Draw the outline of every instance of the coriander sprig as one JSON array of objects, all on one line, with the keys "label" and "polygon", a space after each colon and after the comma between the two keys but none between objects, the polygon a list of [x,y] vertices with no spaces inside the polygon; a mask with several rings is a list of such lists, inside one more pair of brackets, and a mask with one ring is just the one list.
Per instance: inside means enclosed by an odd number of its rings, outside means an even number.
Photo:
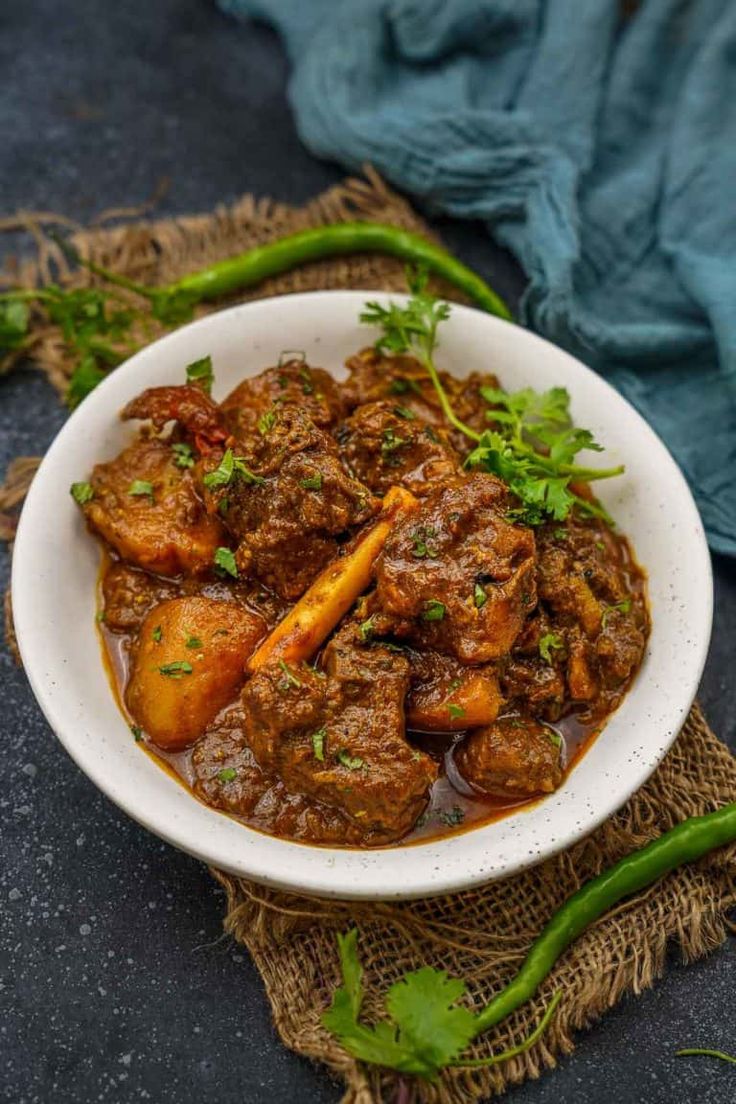
[{"label": "coriander sprig", "polygon": [[359,317],[362,322],[380,326],[383,332],[376,344],[376,349],[394,355],[412,353],[424,367],[436,391],[441,408],[449,423],[467,437],[475,446],[466,460],[466,466],[491,472],[503,480],[520,501],[520,507],[511,514],[512,519],[536,526],[549,518],[564,520],[575,505],[585,515],[600,517],[610,525],[613,521],[602,506],[576,493],[571,484],[609,478],[623,473],[625,467],[595,468],[574,463],[577,454],[584,450],[603,451],[590,431],[571,425],[569,393],[564,388],[556,387],[540,393],[528,387],[512,393],[489,387],[481,388],[481,395],[490,406],[486,416],[493,426],[480,433],[466,424],[455,414],[434,362],[438,327],[450,314],[450,305],[438,300],[426,291],[426,273],[407,273],[411,296],[405,307],[391,302],[387,308],[372,300]]}]

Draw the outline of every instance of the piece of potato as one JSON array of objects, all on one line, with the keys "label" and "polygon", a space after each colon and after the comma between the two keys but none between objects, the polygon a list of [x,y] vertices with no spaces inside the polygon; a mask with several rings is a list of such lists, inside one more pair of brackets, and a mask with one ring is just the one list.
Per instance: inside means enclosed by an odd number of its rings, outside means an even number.
[{"label": "piece of potato", "polygon": [[265,622],[236,603],[201,597],[181,597],[162,602],[149,613],[141,627],[133,655],[132,671],[125,697],[129,713],[155,744],[165,750],[178,750],[191,744],[200,736],[222,708],[232,700],[245,676],[245,663],[266,630]]},{"label": "piece of potato", "polygon": [[384,497],[382,512],[369,530],[359,538],[353,549],[327,566],[253,655],[248,665],[251,672],[259,670],[271,659],[280,658],[289,663],[296,663],[309,659],[369,584],[374,562],[382,549],[397,517],[418,508],[418,501],[411,493],[400,487],[391,487]]},{"label": "piece of potato", "polygon": [[457,731],[489,725],[496,719],[503,699],[496,674],[490,669],[476,670],[470,669],[448,683],[447,679],[417,684],[409,693],[406,704],[406,717],[408,726],[419,731]]}]

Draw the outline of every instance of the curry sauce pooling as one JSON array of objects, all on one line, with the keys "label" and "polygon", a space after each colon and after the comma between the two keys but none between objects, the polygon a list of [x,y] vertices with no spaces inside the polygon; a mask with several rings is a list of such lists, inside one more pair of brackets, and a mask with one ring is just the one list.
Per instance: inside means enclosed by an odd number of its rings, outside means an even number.
[{"label": "curry sauce pooling", "polygon": [[[641,663],[649,630],[644,577],[624,536],[612,528],[583,479],[554,475],[549,433],[519,438],[518,457],[530,446],[570,498],[566,510],[551,500],[534,513],[503,478],[474,461],[475,445],[449,421],[425,365],[407,355],[388,356],[368,348],[349,359],[345,384],[296,356],[245,380],[219,405],[211,397],[201,362],[186,385],[149,389],[127,406],[122,416],[140,422],[138,434],[118,458],[100,465],[72,492],[104,548],[98,619],[113,686],[136,739],[203,801],[261,831],[311,844],[356,847],[412,843],[486,823],[554,792],[624,695]],[[505,409],[495,377],[472,375],[463,380],[440,374],[441,387],[464,429],[500,448],[484,429]]]}]

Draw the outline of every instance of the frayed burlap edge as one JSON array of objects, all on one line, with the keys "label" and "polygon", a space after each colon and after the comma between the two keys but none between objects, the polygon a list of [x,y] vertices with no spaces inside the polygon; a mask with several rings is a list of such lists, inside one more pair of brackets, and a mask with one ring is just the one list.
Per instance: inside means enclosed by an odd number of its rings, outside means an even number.
[{"label": "frayed burlap edge", "polygon": [[[475,1045],[476,1057],[504,1048],[528,1034],[553,991],[563,990],[563,1002],[549,1031],[535,1048],[498,1068],[447,1071],[436,1085],[413,1082],[356,1063],[321,1026],[321,1017],[340,978],[334,933],[355,924],[361,929],[360,953],[366,968],[366,1016],[380,1016],[385,989],[406,971],[426,962],[469,980],[469,1000],[477,1007],[489,1000],[517,969],[529,945],[556,907],[586,879],[687,816],[705,812],[736,799],[736,761],[711,732],[696,705],[675,745],[651,779],[614,818],[574,848],[520,875],[465,893],[400,904],[331,902],[273,891],[213,870],[228,895],[225,929],[248,948],[264,980],[278,1033],[288,1048],[324,1064],[347,1084],[344,1104],[471,1104],[553,1067],[557,1055],[572,1051],[574,1033],[594,1021],[625,994],[648,988],[663,971],[668,943],[678,943],[687,961],[706,954],[725,939],[728,911],[736,902],[736,848],[726,849],[675,873],[608,914],[569,949],[536,999]],[[205,264],[303,227],[354,218],[371,218],[429,232],[409,206],[368,169],[367,180],[349,180],[299,209],[249,197],[211,214],[128,224],[81,229],[47,213],[28,213],[0,222],[0,229],[26,228],[39,246],[36,259],[17,266],[6,281],[27,286],[53,279],[75,287],[91,282],[85,272],[70,273],[58,248],[44,233],[46,223],[66,222],[80,253],[133,278],[159,285]],[[356,256],[315,263],[264,283],[239,299],[322,288],[371,287],[404,290],[403,266],[388,257]],[[62,394],[73,367],[54,328],[35,325],[26,353]],[[0,539],[12,542],[19,507],[40,460],[23,456],[12,463],[0,492]],[[6,633],[13,649],[12,613],[6,597]],[[146,337],[161,331],[153,324]]]}]

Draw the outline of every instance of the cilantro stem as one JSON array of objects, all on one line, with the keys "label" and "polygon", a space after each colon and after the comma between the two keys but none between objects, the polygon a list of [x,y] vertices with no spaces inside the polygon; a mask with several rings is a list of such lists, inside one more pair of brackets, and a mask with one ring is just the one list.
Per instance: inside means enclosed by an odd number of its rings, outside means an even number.
[{"label": "cilantro stem", "polygon": [[704,1048],[685,1048],[677,1051],[675,1056],[679,1057],[700,1056],[711,1057],[736,1065],[736,1057],[719,1050]]},{"label": "cilantro stem", "polygon": [[560,989],[553,996],[546,1008],[543,1015],[535,1029],[519,1044],[500,1053],[481,1059],[460,1060],[449,1063],[452,1067],[461,1068],[480,1068],[498,1064],[517,1056],[527,1051],[541,1038],[551,1021],[563,995]]},{"label": "cilantro stem", "polygon": [[430,355],[422,355],[421,360],[429,375],[438,397],[441,407],[446,418],[452,425],[466,436],[477,443],[482,436],[457,417],[451,405],[432,359]]}]

